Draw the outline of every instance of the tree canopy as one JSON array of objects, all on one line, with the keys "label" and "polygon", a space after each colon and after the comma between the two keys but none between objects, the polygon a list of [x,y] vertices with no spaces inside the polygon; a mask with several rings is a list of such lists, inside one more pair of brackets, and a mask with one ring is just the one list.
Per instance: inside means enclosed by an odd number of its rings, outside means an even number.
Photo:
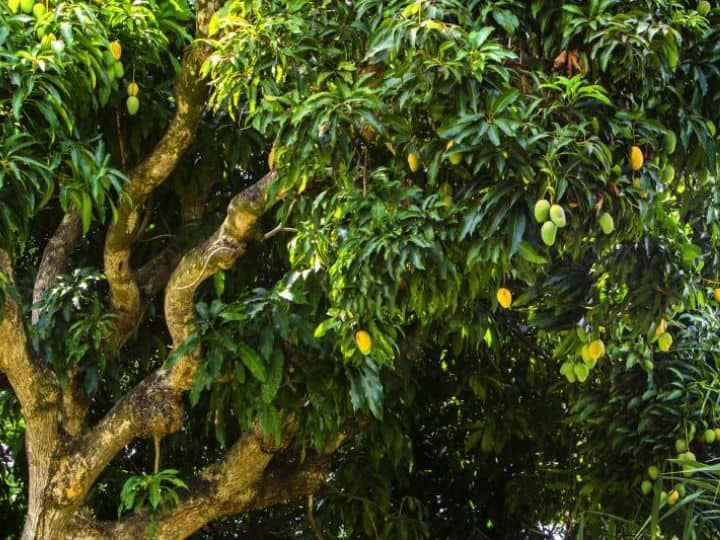
[{"label": "tree canopy", "polygon": [[85,2],[0,0],[0,516],[11,538],[319,538],[626,538],[708,538],[720,535],[717,450],[720,439],[720,196],[716,148],[720,118],[720,9],[705,1],[333,0],[96,0]]}]

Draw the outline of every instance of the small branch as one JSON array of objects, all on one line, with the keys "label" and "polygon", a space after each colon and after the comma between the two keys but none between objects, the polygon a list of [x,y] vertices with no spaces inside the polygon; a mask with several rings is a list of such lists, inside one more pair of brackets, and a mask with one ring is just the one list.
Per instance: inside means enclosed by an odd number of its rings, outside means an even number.
[{"label": "small branch", "polygon": [[307,506],[306,510],[309,524],[317,540],[324,540],[324,537],[321,531],[316,522],[314,514],[314,495],[310,493],[307,497],[306,507]]},{"label": "small branch", "polygon": [[283,227],[282,225],[278,225],[278,226],[269,231],[263,235],[263,239],[268,239],[282,232],[296,232],[299,230],[295,228]]},{"label": "small branch", "polygon": [[153,438],[154,440],[154,474],[157,474],[159,470],[160,460],[160,438],[156,433]]}]

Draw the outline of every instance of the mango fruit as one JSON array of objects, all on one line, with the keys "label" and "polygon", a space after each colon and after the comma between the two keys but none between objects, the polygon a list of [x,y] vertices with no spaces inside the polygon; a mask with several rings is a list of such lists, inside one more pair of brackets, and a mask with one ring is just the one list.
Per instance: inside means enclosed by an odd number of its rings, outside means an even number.
[{"label": "mango fruit", "polygon": [[413,153],[409,153],[407,156],[407,161],[409,169],[414,173],[418,172],[420,168],[420,161],[419,156]]},{"label": "mango fruit", "polygon": [[32,11],[33,15],[37,18],[41,18],[45,13],[46,9],[44,4],[40,2],[36,2],[33,6]]},{"label": "mango fruit", "polygon": [[[449,162],[453,165],[457,165],[461,163],[462,159],[462,153],[458,152],[450,154],[448,158]],[[446,146],[446,151],[450,150],[454,145],[454,140],[449,140]]]},{"label": "mango fruit", "polygon": [[711,5],[709,1],[705,0],[701,0],[697,5],[697,10],[700,15],[705,16],[709,13],[711,9]]},{"label": "mango fruit", "polygon": [[355,343],[358,348],[363,355],[367,355],[372,348],[372,340],[369,333],[364,330],[358,330],[355,335]]},{"label": "mango fruit", "polygon": [[34,0],[21,0],[20,5],[20,7],[23,13],[28,14],[32,13],[35,4]]},{"label": "mango fruit", "polygon": [[655,336],[658,337],[665,333],[667,329],[667,322],[664,318],[662,319],[661,319],[657,326],[655,330]]},{"label": "mango fruit", "polygon": [[716,435],[714,429],[707,429],[704,433],[703,439],[706,444],[712,444],[716,439]]},{"label": "mango fruit", "polygon": [[587,380],[589,374],[589,370],[587,366],[581,363],[579,363],[574,365],[573,372],[577,378],[578,382],[582,383]]},{"label": "mango fruit", "polygon": [[647,473],[649,478],[652,480],[656,480],[660,473],[659,467],[653,465],[649,467],[648,468]]},{"label": "mango fruit", "polygon": [[599,339],[592,341],[589,345],[589,354],[591,359],[596,360],[600,359],[605,353],[605,346],[603,341]]},{"label": "mango fruit", "polygon": [[667,352],[671,348],[673,341],[672,336],[668,333],[663,333],[658,339],[658,345],[659,349],[663,352]]},{"label": "mango fruit", "polygon": [[611,234],[614,230],[614,221],[612,217],[609,213],[605,212],[600,216],[598,221],[601,229],[605,235]]},{"label": "mango fruit", "polygon": [[559,228],[565,227],[567,223],[565,213],[563,207],[557,204],[555,204],[550,207],[549,211],[549,215],[552,222]]},{"label": "mango fruit", "polygon": [[139,109],[139,99],[135,96],[129,96],[126,101],[126,107],[128,112],[131,116],[136,114]]},{"label": "mango fruit", "polygon": [[105,66],[109,70],[113,66],[116,61],[111,52],[106,50],[103,54],[103,62]]},{"label": "mango fruit", "polygon": [[550,205],[549,201],[544,199],[540,199],[535,202],[534,208],[534,216],[535,220],[539,223],[543,223],[547,220],[549,215]]},{"label": "mango fruit", "polygon": [[116,79],[119,79],[123,77],[124,73],[124,67],[122,63],[118,61],[114,64],[113,69],[113,74]]},{"label": "mango fruit", "polygon": [[648,495],[652,490],[653,486],[652,482],[648,480],[644,480],[641,484],[641,491],[644,495]]},{"label": "mango fruit", "polygon": [[510,290],[506,288],[502,287],[497,290],[496,294],[496,298],[499,304],[502,308],[507,309],[511,306],[512,300],[512,295]]},{"label": "mango fruit", "polygon": [[116,40],[109,43],[109,50],[113,56],[114,60],[120,60],[120,59],[122,55],[122,47],[119,41]]},{"label": "mango fruit", "polygon": [[713,289],[713,296],[715,301],[720,302],[720,287]]},{"label": "mango fruit", "polygon": [[20,0],[8,0],[8,6],[12,13],[17,13],[20,9]]},{"label": "mango fruit", "polygon": [[674,489],[668,494],[666,502],[670,506],[672,506],[678,502],[680,496],[678,490]]},{"label": "mango fruit", "polygon": [[139,92],[139,86],[133,81],[128,84],[127,88],[127,92],[129,96],[137,96]]},{"label": "mango fruit", "polygon": [[662,181],[667,184],[672,183],[675,177],[675,169],[672,165],[668,164],[663,168],[662,175]]},{"label": "mango fruit", "polygon": [[555,242],[557,230],[557,226],[551,221],[546,221],[541,228],[541,237],[544,243],[548,246],[552,246]]},{"label": "mango fruit", "polygon": [[677,439],[675,442],[675,447],[677,454],[681,454],[687,451],[687,444],[685,440],[683,439]]},{"label": "mango fruit", "polygon": [[673,131],[666,131],[664,138],[664,143],[665,149],[668,154],[672,154],[675,152],[677,141],[677,137]]},{"label": "mango fruit", "polygon": [[641,169],[644,163],[644,158],[642,150],[637,146],[632,146],[630,153],[630,166],[633,171],[637,171]]}]

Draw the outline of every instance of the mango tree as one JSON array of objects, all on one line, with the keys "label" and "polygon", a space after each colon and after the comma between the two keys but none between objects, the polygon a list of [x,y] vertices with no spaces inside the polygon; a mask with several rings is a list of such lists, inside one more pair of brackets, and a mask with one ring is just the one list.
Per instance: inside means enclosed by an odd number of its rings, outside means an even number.
[{"label": "mango tree", "polygon": [[711,537],[720,527],[715,499],[720,347],[719,208],[716,125],[720,120],[720,11],[704,1],[408,0],[198,0],[0,1],[0,412],[0,512],[11,536],[25,539],[234,537],[391,538],[527,537],[541,530],[576,538],[653,535]]}]

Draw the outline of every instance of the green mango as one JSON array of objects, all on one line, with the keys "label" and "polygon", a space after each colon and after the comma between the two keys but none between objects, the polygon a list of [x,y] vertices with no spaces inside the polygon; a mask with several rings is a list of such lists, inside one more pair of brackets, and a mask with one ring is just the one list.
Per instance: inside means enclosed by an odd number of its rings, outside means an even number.
[{"label": "green mango", "polygon": [[675,152],[677,141],[677,137],[673,131],[666,131],[664,139],[664,145],[666,150],[668,154],[672,154]]},{"label": "green mango", "polygon": [[108,68],[109,69],[113,67],[116,61],[111,52],[108,50],[103,53],[103,61],[107,69]]},{"label": "green mango", "polygon": [[644,480],[641,485],[641,490],[644,495],[648,495],[652,490],[653,486],[652,482],[648,480]]},{"label": "green mango", "polygon": [[555,204],[550,207],[549,212],[550,218],[553,223],[559,228],[565,227],[567,223],[565,213],[563,207],[557,204]]},{"label": "green mango", "polygon": [[614,230],[614,221],[612,217],[609,213],[605,212],[600,216],[598,221],[603,233],[607,235],[611,234]]},{"label": "green mango", "polygon": [[33,15],[37,18],[40,18],[45,14],[46,10],[44,3],[38,2],[33,5],[32,11]]},{"label": "green mango", "polygon": [[139,99],[135,96],[129,96],[126,101],[126,107],[128,112],[131,116],[136,114],[139,109]]},{"label": "green mango", "polygon": [[124,67],[122,63],[122,62],[117,61],[113,66],[114,76],[117,80],[118,79],[122,78],[124,74]]},{"label": "green mango", "polygon": [[671,164],[667,164],[664,168],[662,172],[662,181],[667,184],[671,183],[675,177],[675,168]]},{"label": "green mango", "polygon": [[23,13],[28,14],[32,13],[33,9],[35,3],[34,0],[21,0],[20,5],[21,9]]},{"label": "green mango", "polygon": [[590,372],[588,368],[585,364],[579,363],[574,365],[573,370],[578,382],[582,383],[586,381]]},{"label": "green mango", "polygon": [[534,208],[534,215],[535,219],[538,223],[542,223],[548,219],[550,205],[549,201],[544,199],[540,199],[535,202]]},{"label": "green mango", "polygon": [[20,0],[8,0],[8,6],[12,13],[17,13],[20,9]]},{"label": "green mango", "polygon": [[557,226],[551,221],[547,221],[542,225],[541,232],[541,236],[544,243],[548,246],[552,246],[555,242],[557,230]]},{"label": "green mango", "polygon": [[685,440],[683,439],[677,439],[675,442],[675,447],[677,454],[681,454],[687,451],[687,444]]},{"label": "green mango", "polygon": [[704,440],[706,444],[712,444],[716,439],[715,431],[712,429],[707,429],[704,433]]}]

